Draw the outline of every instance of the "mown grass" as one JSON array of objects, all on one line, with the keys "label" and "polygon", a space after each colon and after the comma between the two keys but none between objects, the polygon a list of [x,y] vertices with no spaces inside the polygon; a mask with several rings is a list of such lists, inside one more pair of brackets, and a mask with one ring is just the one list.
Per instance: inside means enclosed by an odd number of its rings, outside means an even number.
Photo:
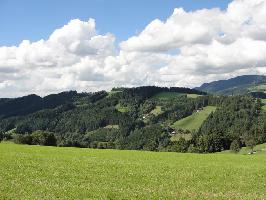
[{"label": "mown grass", "polygon": [[187,117],[177,121],[172,125],[173,128],[178,129],[188,130],[192,131],[193,130],[197,130],[199,129],[201,125],[208,116],[210,113],[215,111],[216,107],[212,106],[206,106],[208,107],[204,107],[204,108],[202,111],[193,113],[193,114]]},{"label": "mown grass", "polygon": [[0,148],[0,199],[96,199],[266,199],[266,155],[258,155],[212,154],[194,154],[165,153],[138,151],[104,150],[71,148],[46,147],[36,146],[18,145],[6,143],[1,143]]}]

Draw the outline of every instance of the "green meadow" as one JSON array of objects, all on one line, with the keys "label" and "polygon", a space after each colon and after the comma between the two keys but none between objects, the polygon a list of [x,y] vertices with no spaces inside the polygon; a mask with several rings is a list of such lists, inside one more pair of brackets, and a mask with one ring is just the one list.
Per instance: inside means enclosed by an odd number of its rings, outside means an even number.
[{"label": "green meadow", "polygon": [[162,108],[161,106],[156,106],[150,113],[155,115],[156,116],[157,116],[162,113],[163,113]]},{"label": "green meadow", "polygon": [[193,98],[193,99],[201,96],[202,95],[194,94],[187,94],[187,98]]},{"label": "green meadow", "polygon": [[130,110],[130,108],[128,107],[123,106],[119,104],[118,105],[117,103],[116,108],[118,111],[123,113],[131,111]]},{"label": "green meadow", "polygon": [[264,104],[262,108],[264,110],[266,110],[266,99],[262,99],[262,103]]},{"label": "green meadow", "polygon": [[176,121],[172,126],[173,128],[178,129],[190,130],[190,131],[194,130],[198,130],[203,122],[208,116],[210,113],[215,111],[216,107],[212,106],[206,106],[208,107],[204,107],[202,111],[196,112],[189,116],[180,120]]},{"label": "green meadow", "polygon": [[[266,155],[266,143],[262,143],[264,144],[259,144],[255,146],[253,150],[254,152],[254,154],[262,154]],[[237,154],[246,155],[249,153],[250,153],[251,149],[247,147],[242,147],[240,151],[238,152],[237,153]],[[227,153],[231,153],[233,152],[229,150],[225,150],[227,151],[218,152],[222,154]]]},{"label": "green meadow", "polygon": [[183,95],[183,93],[173,92],[161,92],[157,94],[152,97],[154,99],[165,99],[177,97],[181,95]]},{"label": "green meadow", "polygon": [[0,199],[120,199],[238,199],[266,199],[266,156],[262,154],[258,155],[214,154],[190,154],[159,152],[109,150],[49,147],[38,146],[18,145],[11,143],[0,143]]}]

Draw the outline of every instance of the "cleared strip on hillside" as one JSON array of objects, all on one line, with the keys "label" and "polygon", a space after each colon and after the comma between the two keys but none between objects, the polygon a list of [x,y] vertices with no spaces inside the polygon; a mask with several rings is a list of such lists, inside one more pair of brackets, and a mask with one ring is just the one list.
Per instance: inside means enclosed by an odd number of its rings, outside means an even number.
[{"label": "cleared strip on hillside", "polygon": [[130,110],[130,108],[128,107],[123,106],[120,104],[118,104],[115,106],[118,111],[123,113],[131,111]]},{"label": "cleared strip on hillside", "polygon": [[162,113],[163,113],[162,108],[161,106],[156,106],[155,109],[153,109],[150,113],[156,116],[157,116]]},{"label": "cleared strip on hillside", "polygon": [[262,103],[264,104],[262,107],[263,110],[266,110],[266,99],[262,99]]},{"label": "cleared strip on hillside", "polygon": [[111,97],[116,94],[119,93],[123,92],[121,91],[110,91],[109,93],[108,91],[108,96],[106,97]]},{"label": "cleared strip on hillside", "polygon": [[187,94],[187,98],[193,98],[194,99],[201,96],[203,95],[193,94]]},{"label": "cleared strip on hillside", "polygon": [[190,131],[194,130],[198,130],[199,129],[201,125],[211,112],[214,112],[216,109],[216,107],[212,106],[206,106],[208,107],[204,107],[203,110],[199,111],[200,112],[195,112],[191,115],[187,117],[180,120],[179,120],[172,125],[173,128],[178,129],[190,130]]},{"label": "cleared strip on hillside", "polygon": [[161,92],[157,94],[152,97],[154,99],[165,99],[177,97],[181,95],[185,95],[183,93],[173,92]]},{"label": "cleared strip on hillside", "polygon": [[266,92],[266,85],[262,85],[264,84],[260,85],[252,86],[248,88],[250,90],[248,91],[255,92],[259,92],[257,91],[264,92],[262,91]]},{"label": "cleared strip on hillside", "polygon": [[154,99],[167,99],[177,97],[182,95],[186,95],[188,99],[189,98],[196,98],[200,96],[201,96],[203,95],[193,94],[180,93],[176,92],[161,92],[157,94],[152,97]]},{"label": "cleared strip on hillside", "polygon": [[184,138],[186,141],[187,139],[187,141],[192,139],[192,135],[190,134],[186,134],[176,133],[178,134],[174,134],[171,138],[171,141],[177,141],[182,138]]}]

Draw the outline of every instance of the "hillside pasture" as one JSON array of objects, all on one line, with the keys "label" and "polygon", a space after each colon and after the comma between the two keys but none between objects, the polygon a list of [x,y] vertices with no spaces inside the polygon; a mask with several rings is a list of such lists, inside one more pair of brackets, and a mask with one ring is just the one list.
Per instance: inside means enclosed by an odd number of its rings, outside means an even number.
[{"label": "hillside pasture", "polygon": [[[251,151],[250,148],[246,147],[242,147],[240,151],[236,153],[229,150],[224,151],[220,152],[218,152],[218,154],[222,154],[231,153],[235,154],[246,155]],[[266,143],[262,144],[259,144],[255,146],[253,150],[255,153],[256,154],[262,154],[266,155]]]},{"label": "hillside pasture", "polygon": [[266,186],[266,155],[259,155],[211,154],[189,154],[157,152],[85,149],[77,148],[65,148],[21,145],[17,145],[10,143],[0,143],[0,199],[45,199],[43,200],[57,199],[175,199],[266,199],[265,184]]},{"label": "hillside pasture", "polygon": [[174,98],[182,95],[186,95],[188,99],[189,98],[196,98],[202,95],[194,94],[189,94],[174,92],[161,92],[157,94],[152,97],[154,99],[165,99]]},{"label": "hillside pasture", "polygon": [[122,104],[117,104],[115,107],[117,110],[118,111],[123,113],[131,111],[130,110],[130,108],[125,106],[120,105]]},{"label": "hillside pasture", "polygon": [[166,99],[173,98],[177,97],[181,95],[185,95],[183,93],[173,92],[161,92],[157,94],[152,97],[154,99]]},{"label": "hillside pasture", "polygon": [[262,99],[263,106],[262,107],[263,110],[266,110],[266,99]]},{"label": "hillside pasture", "polygon": [[156,116],[157,116],[162,113],[163,113],[162,108],[161,106],[156,106],[150,113]]},{"label": "hillside pasture", "polygon": [[119,93],[123,92],[121,91],[110,91],[109,93],[108,91],[108,96],[106,97],[111,97],[116,94]]},{"label": "hillside pasture", "polygon": [[171,141],[177,141],[182,138],[184,138],[186,141],[187,139],[187,141],[192,139],[192,135],[191,134],[177,133],[178,134],[174,134],[171,138]]},{"label": "hillside pasture", "polygon": [[[260,144],[255,146],[253,150],[254,150],[256,154],[266,154],[266,143],[262,144]],[[248,154],[250,151],[251,150],[247,147],[242,147],[240,151],[239,150],[239,154]]]},{"label": "hillside pasture", "polygon": [[261,84],[261,85],[252,86],[247,89],[251,92],[266,92],[266,85],[265,84]]},{"label": "hillside pasture", "polygon": [[203,95],[193,94],[187,94],[187,98],[194,98],[192,99],[199,97]]},{"label": "hillside pasture", "polygon": [[110,129],[119,129],[119,125],[113,125],[111,124],[106,126],[103,128]]},{"label": "hillside pasture", "polygon": [[171,126],[175,129],[191,130],[190,131],[194,130],[198,130],[203,122],[208,117],[210,113],[215,111],[216,109],[216,107],[212,106],[206,106],[208,107],[204,107],[203,110],[199,111],[200,112],[195,112],[191,115],[187,117],[177,121]]}]

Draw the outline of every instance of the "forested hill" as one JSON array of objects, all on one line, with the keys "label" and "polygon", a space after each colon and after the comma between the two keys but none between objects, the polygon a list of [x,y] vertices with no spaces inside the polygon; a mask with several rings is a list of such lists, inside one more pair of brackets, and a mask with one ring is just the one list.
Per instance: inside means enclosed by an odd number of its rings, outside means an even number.
[{"label": "forested hill", "polygon": [[[43,109],[50,109],[69,103],[79,103],[83,101],[92,102],[96,101],[106,96],[107,96],[107,92],[103,91],[92,93],[78,93],[75,91],[69,91],[67,92],[62,92],[57,94],[53,94],[46,96],[42,98],[34,94],[17,98],[0,98],[0,118],[30,114]],[[160,92],[172,92],[192,94],[206,94],[206,93],[194,89],[174,87],[168,88],[163,87],[159,87],[147,86],[148,87],[128,88],[115,88],[111,91],[115,92],[117,91],[122,92],[122,94],[134,96],[139,96],[139,98],[147,98]]]},{"label": "forested hill", "polygon": [[75,91],[70,91],[68,92],[64,92],[57,94],[52,94],[47,96],[43,98],[34,94],[17,98],[4,99],[0,99],[0,118],[4,118],[13,116],[24,115],[38,111],[43,109],[54,108],[61,105],[65,104],[68,102],[73,102],[77,99],[87,96],[89,95],[84,93],[79,94]]},{"label": "forested hill", "polygon": [[187,152],[216,152],[232,148],[236,150],[243,146],[251,146],[266,142],[266,125],[265,100],[248,96],[215,96],[193,89],[172,87],[166,88],[151,86],[132,88],[114,88],[111,92],[102,91],[91,93],[78,93],[73,91],[50,95],[42,98],[34,95],[11,99],[0,99],[0,140],[11,140],[17,143],[29,144],[102,148],[130,149],[141,150]]},{"label": "forested hill", "polygon": [[266,92],[266,76],[258,75],[242,75],[244,76],[240,76],[226,80],[222,80],[216,81],[209,83],[205,83],[199,87],[194,89],[196,89],[201,90],[210,93],[214,93],[219,94],[230,95],[254,93],[254,95],[262,94]]}]

